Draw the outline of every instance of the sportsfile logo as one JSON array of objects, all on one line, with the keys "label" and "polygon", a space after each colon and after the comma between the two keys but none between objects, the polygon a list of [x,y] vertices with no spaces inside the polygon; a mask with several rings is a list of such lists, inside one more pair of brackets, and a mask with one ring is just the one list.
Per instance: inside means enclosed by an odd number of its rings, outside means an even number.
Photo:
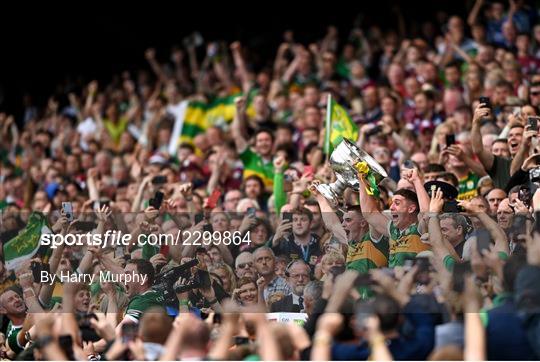
[{"label": "sportsfile logo", "polygon": [[230,245],[251,244],[250,231],[243,234],[239,231],[233,232],[228,231],[220,232],[180,230],[175,234],[168,233],[150,234],[139,234],[135,240],[131,234],[116,230],[107,230],[104,234],[87,232],[82,234],[75,234],[69,233],[65,235],[59,234],[42,234],[40,237],[40,243],[53,249],[62,245],[67,246],[97,246],[102,248],[118,246],[127,246],[135,244],[156,246],[167,245],[189,245],[198,246],[222,244],[227,246]]}]

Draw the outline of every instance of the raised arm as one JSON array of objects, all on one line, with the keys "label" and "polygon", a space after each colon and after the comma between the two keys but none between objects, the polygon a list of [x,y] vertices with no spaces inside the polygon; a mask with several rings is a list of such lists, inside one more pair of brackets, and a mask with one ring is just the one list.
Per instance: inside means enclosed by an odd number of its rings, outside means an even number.
[{"label": "raised arm", "polygon": [[282,82],[288,85],[297,71],[300,63],[300,51],[297,51],[296,54],[295,58],[293,60],[288,66],[282,78]]},{"label": "raised arm", "polygon": [[471,133],[471,140],[473,151],[478,157],[485,169],[488,172],[492,169],[494,161],[494,155],[490,152],[486,151],[483,145],[482,138],[480,131],[480,124],[482,119],[491,116],[491,112],[489,108],[485,107],[485,104],[479,104],[476,108],[474,112]]},{"label": "raised arm", "polygon": [[175,76],[177,81],[182,85],[191,89],[191,82],[187,79],[185,71],[184,62],[183,64],[184,56],[184,52],[180,49],[174,49],[171,54],[171,58],[174,64],[175,70]]},{"label": "raised arm", "polygon": [[533,142],[533,138],[538,138],[538,131],[530,130],[530,125],[525,125],[525,131],[523,135],[523,139],[517,152],[512,161],[510,169],[510,176],[511,176],[520,170],[526,158],[529,156],[530,152],[535,152],[531,149],[536,142]]},{"label": "raised arm", "polygon": [[290,49],[290,44],[288,43],[282,43],[279,47],[276,56],[273,67],[273,74],[274,80],[280,80],[284,72],[287,67],[287,61],[285,58],[285,52]]},{"label": "raised arm", "polygon": [[76,283],[64,283],[63,286],[62,311],[61,315],[62,317],[62,328],[63,334],[67,334],[71,335],[73,343],[81,346],[82,344],[79,327],[77,321],[75,317],[75,297],[77,285]]},{"label": "raised arm", "polygon": [[388,225],[389,220],[383,215],[379,209],[377,201],[375,197],[368,195],[366,190],[367,184],[363,174],[360,174],[359,180],[360,182],[359,192],[360,200],[360,204],[362,207],[362,213],[367,222],[379,233],[386,236],[389,236]]},{"label": "raised arm", "polygon": [[469,361],[479,361],[486,360],[486,334],[484,326],[480,317],[480,309],[482,306],[481,300],[482,298],[475,283],[472,275],[468,275],[465,280],[465,286],[462,298],[464,317],[464,327],[465,331],[464,340],[464,360]]},{"label": "raised arm", "polygon": [[483,4],[484,0],[476,0],[476,1],[467,19],[467,22],[469,26],[473,26],[476,23],[478,15]]},{"label": "raised arm", "polygon": [[87,172],[87,185],[88,189],[89,197],[92,200],[99,200],[100,198],[99,190],[97,187],[96,182],[96,178],[98,174],[98,170],[95,168],[89,168]]},{"label": "raised arm", "polygon": [[287,196],[284,190],[284,178],[285,160],[283,156],[279,156],[274,159],[273,163],[274,167],[274,176],[273,191],[275,210],[276,214],[279,215],[281,210],[282,206],[286,204],[287,200]]},{"label": "raised arm", "polygon": [[465,163],[474,173],[481,177],[487,175],[486,171],[482,164],[475,161],[463,150],[462,146],[456,145],[450,145],[446,150],[449,154],[454,156]]},{"label": "raised arm", "polygon": [[424,187],[423,179],[419,176],[417,168],[407,169],[404,173],[403,177],[407,180],[412,183],[415,189],[417,196],[421,213],[428,212],[430,203],[430,198],[427,192]]},{"label": "raised arm", "polygon": [[215,59],[213,62],[213,69],[216,76],[227,91],[231,89],[233,85],[230,75],[227,68],[225,64],[222,60]]},{"label": "raised arm", "polygon": [[113,274],[124,274],[124,269],[119,265],[115,261],[110,255],[101,253],[102,251],[99,246],[96,247],[92,246],[88,248],[93,252],[95,257],[98,258],[103,270],[109,271]]},{"label": "raised arm", "polygon": [[161,66],[158,62],[155,57],[155,49],[151,48],[150,48],[145,51],[145,57],[146,59],[149,63],[152,69],[155,74],[161,81],[165,83],[167,81],[167,77]]},{"label": "raised arm", "polygon": [[440,227],[439,216],[442,210],[444,204],[443,193],[439,187],[437,190],[433,190],[430,203],[428,228],[430,244],[431,244],[432,250],[437,260],[442,261],[444,260],[446,256],[451,256],[454,260],[458,261],[461,259],[450,243],[444,239]]},{"label": "raised arm", "polygon": [[192,79],[196,82],[198,81],[199,77],[200,69],[199,64],[197,59],[195,46],[190,44],[187,48],[188,57],[190,69],[190,75]]},{"label": "raised arm", "polygon": [[245,111],[247,104],[247,98],[244,96],[235,99],[236,112],[231,127],[232,136],[233,136],[236,148],[239,153],[245,151],[248,146],[248,142],[244,136],[244,131],[246,119]]},{"label": "raised arm", "polygon": [[137,193],[133,202],[131,206],[131,212],[138,212],[140,211],[142,199],[146,188],[150,182],[151,181],[151,177],[150,176],[146,176],[142,181],[140,185],[139,186]]},{"label": "raised arm", "polygon": [[248,94],[250,87],[249,75],[246,67],[244,58],[242,54],[241,43],[235,40],[230,46],[236,70],[237,70],[242,84],[242,90],[246,96]]},{"label": "raised arm", "polygon": [[234,337],[238,331],[239,321],[239,315],[234,309],[234,303],[230,302],[224,305],[223,322],[220,327],[218,337],[211,349],[208,355],[209,359],[214,360],[226,360],[228,356],[229,350],[234,344]]},{"label": "raised arm", "polygon": [[91,116],[92,114],[92,107],[94,103],[95,97],[97,93],[98,87],[98,83],[95,79],[88,84],[87,89],[87,94],[85,102],[84,109],[83,113],[85,117]]},{"label": "raised arm", "polygon": [[314,182],[310,187],[310,191],[315,195],[320,208],[323,221],[326,227],[334,237],[342,243],[347,244],[347,235],[338,217],[330,204],[325,197],[318,192],[316,188],[316,183]]},{"label": "raised arm", "polygon": [[31,268],[27,267],[18,271],[17,274],[19,282],[23,290],[23,299],[27,307],[28,313],[44,313],[44,311],[40,304],[37,296],[35,290],[32,273],[28,270]]},{"label": "raised arm", "polygon": [[211,173],[206,189],[208,195],[211,195],[214,190],[219,186],[219,179],[222,173],[223,167],[226,161],[226,155],[220,148],[215,161],[210,167]]},{"label": "raised arm", "polygon": [[505,232],[499,225],[496,220],[492,219],[485,211],[479,208],[473,204],[469,201],[461,201],[459,204],[466,210],[472,213],[474,213],[486,228],[490,235],[493,239],[495,243],[494,247],[494,251],[507,253],[505,254],[509,255],[510,253],[508,239]]},{"label": "raised arm", "polygon": [[[49,261],[51,275],[55,275],[64,249],[65,244],[63,244],[55,248]],[[39,292],[39,300],[42,304],[46,306],[49,302],[53,293],[56,282],[51,284],[47,283],[42,285],[42,287]]]}]

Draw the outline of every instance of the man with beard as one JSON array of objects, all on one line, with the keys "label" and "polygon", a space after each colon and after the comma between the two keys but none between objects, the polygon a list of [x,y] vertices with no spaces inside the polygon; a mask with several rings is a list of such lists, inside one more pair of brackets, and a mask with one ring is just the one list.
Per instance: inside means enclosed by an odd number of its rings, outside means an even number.
[{"label": "man with beard", "polygon": [[292,229],[292,234],[288,236],[284,237],[277,232],[272,241],[272,246],[273,250],[276,255],[284,255],[293,260],[300,259],[309,264],[311,268],[314,268],[322,254],[319,242],[319,238],[316,234],[311,232],[311,228],[313,220],[313,215],[311,211],[305,207],[301,207],[293,212]]},{"label": "man with beard", "polygon": [[22,351],[27,341],[23,327],[27,312],[27,309],[23,299],[18,293],[14,287],[10,287],[0,295],[0,312],[2,315],[6,315],[9,320],[6,337],[9,348],[16,354]]},{"label": "man with beard", "polygon": [[286,296],[282,299],[272,304],[270,308],[271,312],[291,312],[296,313],[301,312],[305,309],[303,296],[305,287],[310,281],[310,267],[304,262],[300,260],[296,260],[291,263],[286,272],[288,285],[290,286],[292,293]]},{"label": "man with beard", "polygon": [[[510,179],[510,170],[512,159],[494,155],[483,147],[482,138],[480,131],[484,120],[492,117],[491,111],[487,104],[479,104],[475,110],[473,118],[473,123],[471,131],[471,141],[473,150],[476,155],[484,167],[488,174],[493,180],[495,187],[504,189]],[[511,124],[507,138],[507,142],[511,157],[514,157],[518,151],[523,137],[524,127],[519,123]]]}]

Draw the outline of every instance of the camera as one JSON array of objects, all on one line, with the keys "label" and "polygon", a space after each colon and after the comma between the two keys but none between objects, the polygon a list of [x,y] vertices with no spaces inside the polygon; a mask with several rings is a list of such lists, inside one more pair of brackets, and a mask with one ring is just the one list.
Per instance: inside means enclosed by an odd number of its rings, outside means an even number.
[{"label": "camera", "polygon": [[[196,259],[192,259],[192,260],[183,264],[168,270],[157,275],[156,278],[159,282],[158,284],[154,285],[153,289],[163,295],[167,304],[176,304],[176,294],[188,291],[195,288],[198,288],[200,284],[196,277],[192,277],[191,268],[198,265],[199,261]],[[187,283],[183,285],[174,287],[179,278],[187,279]]]},{"label": "camera", "polygon": [[531,205],[532,199],[532,195],[531,191],[528,186],[522,185],[524,186],[521,186],[518,192],[518,199],[523,202],[525,206],[529,207]]},{"label": "camera", "polygon": [[529,177],[531,182],[533,183],[540,184],[540,167],[535,167],[537,168],[530,169],[529,172]]}]

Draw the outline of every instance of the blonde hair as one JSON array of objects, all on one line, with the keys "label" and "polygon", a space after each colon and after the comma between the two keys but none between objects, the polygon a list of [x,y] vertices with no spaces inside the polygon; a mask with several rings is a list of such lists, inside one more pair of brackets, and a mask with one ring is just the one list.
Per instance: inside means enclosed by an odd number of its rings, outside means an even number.
[{"label": "blonde hair", "polygon": [[233,291],[237,288],[235,275],[231,267],[228,265],[224,263],[220,263],[215,265],[214,265],[209,268],[209,272],[214,273],[219,270],[224,270],[228,274],[230,282],[230,285],[229,290],[226,290],[227,293],[232,294],[232,290]]},{"label": "blonde hair", "polygon": [[344,263],[345,263],[345,257],[341,254],[335,251],[330,251],[323,256],[321,260],[321,264],[324,264],[330,262],[340,261]]}]

